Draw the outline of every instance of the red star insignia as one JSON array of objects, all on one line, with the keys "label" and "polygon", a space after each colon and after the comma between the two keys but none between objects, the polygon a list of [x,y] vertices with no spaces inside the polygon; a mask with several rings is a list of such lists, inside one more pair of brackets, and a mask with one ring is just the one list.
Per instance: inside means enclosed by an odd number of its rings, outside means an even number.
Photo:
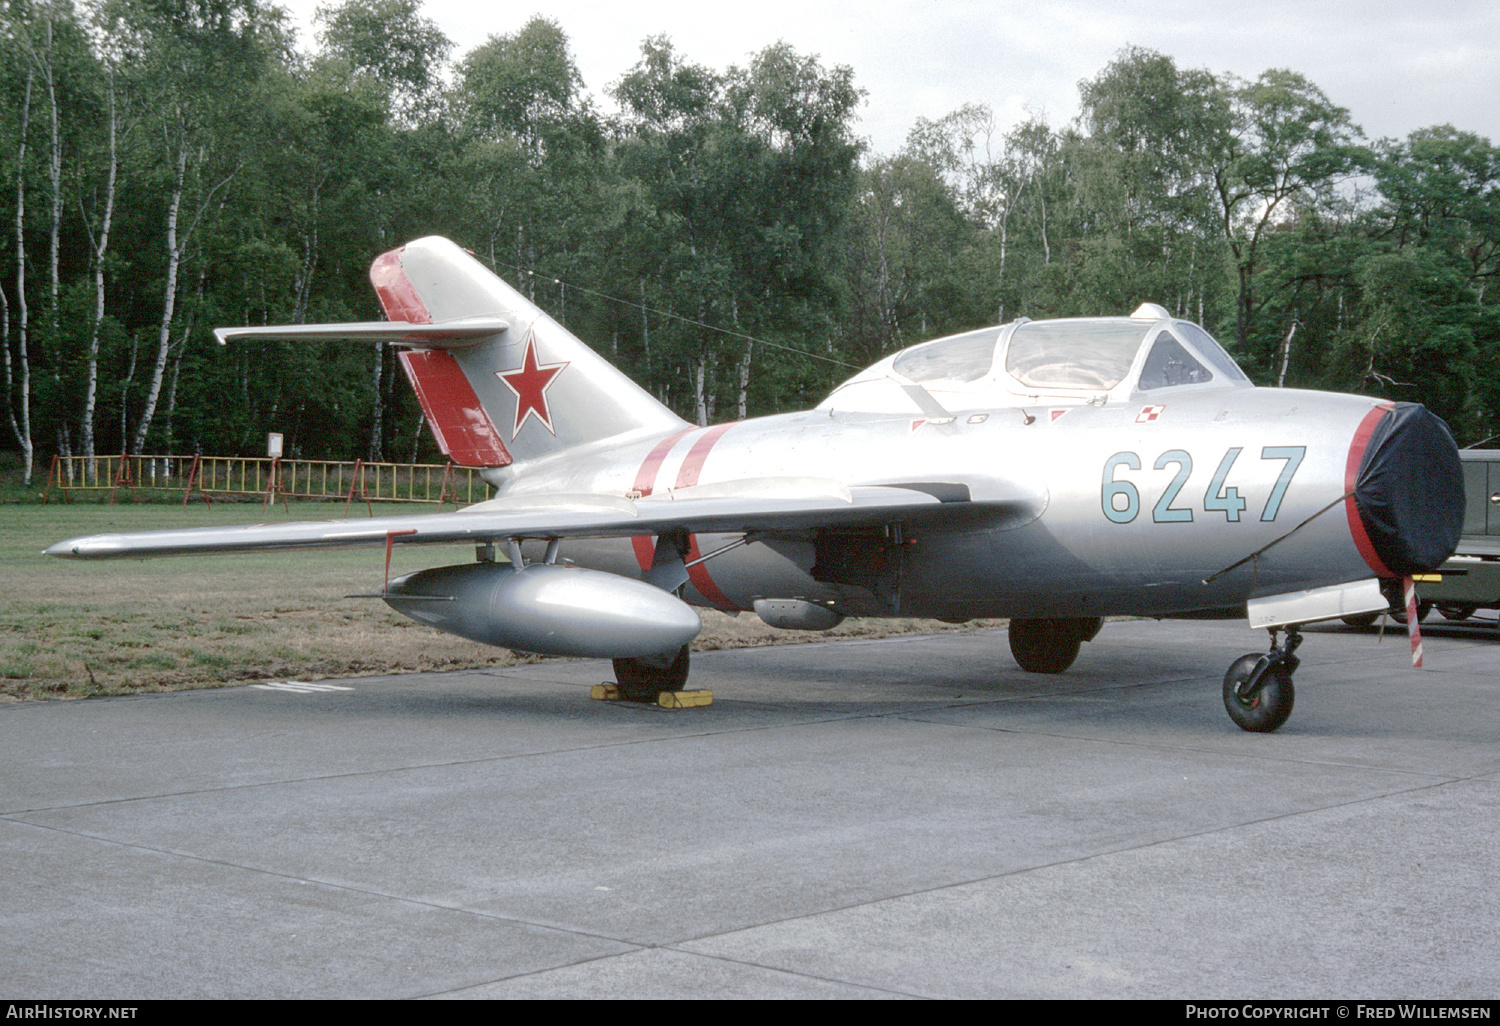
[{"label": "red star insignia", "polygon": [[547,400],[547,391],[564,368],[568,366],[567,361],[544,365],[538,363],[534,336],[528,333],[526,349],[521,367],[515,370],[495,372],[497,376],[517,397],[512,439],[514,439],[528,417],[534,416],[549,432],[555,435]]}]

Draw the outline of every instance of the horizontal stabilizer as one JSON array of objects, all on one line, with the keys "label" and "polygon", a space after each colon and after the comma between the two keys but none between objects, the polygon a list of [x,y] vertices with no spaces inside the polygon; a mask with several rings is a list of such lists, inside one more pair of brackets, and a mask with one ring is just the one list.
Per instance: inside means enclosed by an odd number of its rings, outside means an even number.
[{"label": "horizontal stabilizer", "polygon": [[221,328],[216,328],[214,334],[220,345],[235,341],[251,340],[272,341],[305,341],[338,340],[378,342],[421,348],[455,349],[471,347],[498,336],[509,330],[510,324],[502,319],[488,318],[433,324],[410,323],[397,321]]}]

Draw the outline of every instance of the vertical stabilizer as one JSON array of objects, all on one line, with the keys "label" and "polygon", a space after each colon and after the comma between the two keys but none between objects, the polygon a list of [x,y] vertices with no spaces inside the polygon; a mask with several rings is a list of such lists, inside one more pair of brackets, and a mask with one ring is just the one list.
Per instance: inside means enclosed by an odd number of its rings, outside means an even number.
[{"label": "vertical stabilizer", "polygon": [[371,279],[389,319],[418,324],[441,324],[481,319],[505,321],[507,329],[488,338],[416,347],[400,353],[401,360],[440,446],[458,464],[495,467],[534,459],[563,449],[638,430],[675,431],[686,426],[682,420],[473,257],[447,239],[428,236],[381,255],[371,267]]}]

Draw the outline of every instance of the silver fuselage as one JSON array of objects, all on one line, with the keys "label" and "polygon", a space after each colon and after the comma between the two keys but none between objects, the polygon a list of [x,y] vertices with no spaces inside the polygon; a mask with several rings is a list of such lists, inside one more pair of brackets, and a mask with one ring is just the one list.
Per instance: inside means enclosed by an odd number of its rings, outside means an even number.
[{"label": "silver fuselage", "polygon": [[[855,486],[918,481],[967,483],[976,499],[992,492],[1032,495],[1034,515],[940,529],[898,526],[858,541],[869,567],[820,567],[817,537],[766,540],[726,552],[696,567],[684,597],[699,604],[746,611],[760,598],[802,598],[850,614],[969,618],[985,616],[1054,617],[1240,611],[1248,598],[1370,577],[1373,572],[1355,543],[1344,501],[1357,430],[1379,401],[1355,396],[1240,386],[1120,395],[1101,402],[954,409],[948,424],[917,415],[823,409],[589,446],[529,464],[523,476],[493,475],[505,495],[571,492],[630,495],[751,478],[820,478]],[[580,565],[638,577],[649,566],[654,540],[597,539],[566,542],[562,554]],[[713,552],[732,537],[696,538],[694,554]],[[1263,548],[1261,555],[1218,577],[1227,567]]]}]

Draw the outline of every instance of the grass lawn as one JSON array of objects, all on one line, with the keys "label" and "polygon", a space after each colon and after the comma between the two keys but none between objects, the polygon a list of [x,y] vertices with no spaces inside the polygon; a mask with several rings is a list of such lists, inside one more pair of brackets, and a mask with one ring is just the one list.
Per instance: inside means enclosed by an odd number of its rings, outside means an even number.
[{"label": "grass lawn", "polygon": [[[384,553],[380,548],[144,560],[78,562],[42,557],[42,549],[55,542],[82,534],[342,517],[343,503],[305,503],[263,511],[258,503],[133,503],[0,504],[0,701],[211,687],[257,679],[301,679],[509,664],[536,659],[437,632],[397,614],[377,599],[345,597],[381,590]],[[984,620],[964,627],[913,620],[851,620],[824,634],[777,631],[747,613],[734,618],[703,610],[705,628],[694,645],[700,649],[818,640],[830,636],[876,636],[902,632],[973,629],[998,623]],[[392,577],[427,567],[472,562],[473,546],[396,546],[391,565]],[[432,505],[376,504],[375,515],[434,512]]]},{"label": "grass lawn", "polygon": [[[260,504],[126,504],[0,505],[0,695],[17,698],[66,697],[219,685],[253,679],[306,678],[514,663],[515,655],[432,631],[396,614],[378,600],[344,597],[381,590],[384,551],[367,549],[167,559],[78,562],[42,557],[48,544],[82,534],[342,516],[343,503],[293,505],[290,514],[279,505],[263,515]],[[397,547],[392,560],[392,575],[432,566],[473,560],[471,546]],[[376,514],[431,512],[433,507],[391,504]]]}]

